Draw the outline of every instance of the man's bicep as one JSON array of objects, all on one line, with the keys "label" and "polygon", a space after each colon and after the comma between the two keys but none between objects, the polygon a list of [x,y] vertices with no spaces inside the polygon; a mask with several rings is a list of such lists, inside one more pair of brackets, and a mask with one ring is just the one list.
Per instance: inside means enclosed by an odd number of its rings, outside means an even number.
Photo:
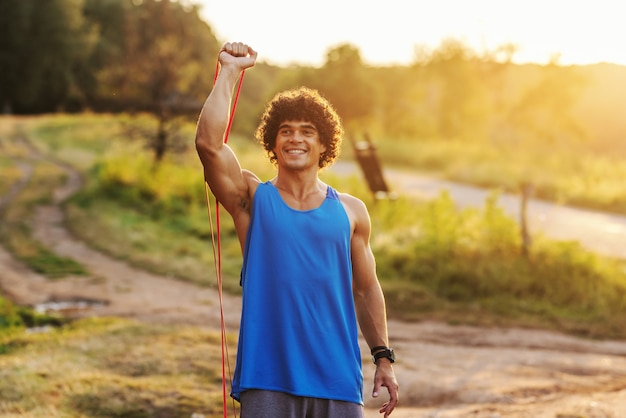
[{"label": "man's bicep", "polygon": [[367,289],[377,282],[375,258],[370,243],[371,223],[368,211],[364,203],[358,199],[354,199],[351,206],[354,219],[354,229],[351,246],[354,278],[355,282],[355,288],[363,290]]},{"label": "man's bicep", "polygon": [[354,284],[355,290],[363,291],[369,288],[376,280],[376,272],[375,259],[370,245],[369,244],[368,235],[357,229],[353,235],[351,248]]},{"label": "man's bicep", "polygon": [[242,200],[248,199],[248,183],[237,159],[231,148],[225,145],[222,149],[216,152],[204,154],[200,153],[200,158],[204,168],[204,176],[213,194],[226,210],[231,214],[243,204]]}]

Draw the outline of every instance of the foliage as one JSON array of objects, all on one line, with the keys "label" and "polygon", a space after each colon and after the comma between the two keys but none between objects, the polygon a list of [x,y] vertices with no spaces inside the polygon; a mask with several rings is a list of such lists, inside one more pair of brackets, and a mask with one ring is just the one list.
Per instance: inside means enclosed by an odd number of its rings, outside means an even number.
[{"label": "foliage", "polygon": [[79,93],[73,75],[75,70],[84,64],[96,40],[95,35],[82,13],[83,0],[53,0],[42,2],[35,0],[22,0],[20,1],[4,1],[0,5],[0,101],[3,111],[33,111],[52,110],[79,99]]},{"label": "foliage", "polygon": [[405,140],[392,137],[382,137],[375,140],[378,155],[387,166],[414,171],[418,168],[421,172],[457,182],[505,191],[514,194],[519,194],[521,185],[528,182],[532,185],[534,197],[549,201],[615,213],[626,214],[626,198],[623,179],[626,174],[626,163],[620,155],[592,152],[585,144],[557,143],[550,144],[550,152],[546,151],[546,144],[519,146],[458,139],[446,141],[428,138],[421,141]]},{"label": "foliage", "polygon": [[156,133],[147,141],[154,153],[154,159],[159,162],[172,147],[173,136],[177,133],[176,115],[196,115],[211,84],[211,78],[206,76],[206,69],[213,65],[219,47],[210,27],[199,18],[198,7],[175,1],[148,0],[139,2],[124,0],[101,1],[97,0],[63,0],[47,1],[43,6],[36,1],[26,0],[22,2],[3,2],[6,36],[1,37],[6,45],[0,56],[2,81],[0,85],[0,103],[7,111],[36,112],[55,110],[62,106],[69,106],[72,110],[90,108],[113,110],[140,110],[150,112],[157,116]]},{"label": "foliage", "polygon": [[488,90],[483,82],[481,66],[477,65],[473,52],[462,43],[453,39],[445,39],[437,50],[436,49],[428,59],[428,63],[431,68],[429,75],[437,89],[437,113],[439,121],[438,132],[445,138],[454,138],[468,132],[478,132],[479,137],[484,130],[484,126],[487,122],[487,115],[486,94]]},{"label": "foliage", "polygon": [[[179,156],[182,160],[168,158],[157,166],[147,155],[132,144],[119,144],[109,148],[92,170],[92,175],[85,189],[74,197],[68,210],[74,232],[85,239],[93,241],[95,246],[107,252],[141,266],[163,274],[171,275],[203,285],[215,285],[214,274],[208,266],[214,265],[212,236],[217,232],[215,198],[204,186],[201,166],[195,155],[188,154]],[[221,216],[221,233],[223,237],[223,269],[226,276],[225,287],[232,292],[239,292],[239,273],[241,265],[241,251],[232,220],[227,216]],[[242,163],[251,168],[258,167],[255,172],[268,178],[273,175],[273,168],[263,156],[261,148],[237,138],[234,143],[241,142],[241,146],[233,145],[242,152]],[[258,161],[248,164],[244,149],[253,145],[257,151],[248,153]],[[207,205],[207,196],[212,223],[208,220]],[[265,164],[259,165],[259,156]]]},{"label": "foliage", "polygon": [[[14,334],[23,331],[25,327],[61,326],[69,321],[59,316],[44,314],[30,308],[16,305],[6,298],[0,296],[0,340],[5,336],[16,335]],[[11,350],[11,345],[5,346],[0,342],[0,356]]]},{"label": "foliage", "polygon": [[[459,40],[446,38],[433,50],[417,45],[414,65],[373,67],[362,61],[358,48],[346,43],[328,49],[325,62],[320,68],[295,66],[283,68],[260,62],[247,73],[233,132],[250,137],[267,100],[280,90],[305,84],[318,89],[338,108],[351,136],[367,132],[373,137],[404,139],[414,142],[430,139],[490,144],[526,152],[532,148],[546,150],[556,144],[563,148],[587,144],[582,151],[592,150],[612,157],[623,148],[622,140],[626,127],[613,110],[623,106],[626,71],[620,65],[562,66],[555,60],[543,65],[517,65],[512,62],[517,49],[509,44],[478,53]],[[61,108],[76,110],[147,111],[157,116],[148,139],[156,161],[176,146],[179,122],[174,115],[196,118],[200,107],[212,84],[220,44],[210,27],[200,19],[197,6],[186,1],[60,0],[48,1],[44,8],[33,0],[2,2],[1,70],[0,104],[6,111],[29,112],[54,111]]]},{"label": "foliage", "polygon": [[18,312],[16,307],[8,300],[0,296],[0,332],[4,332],[4,330],[23,326],[23,321]]},{"label": "foliage", "polygon": [[[322,68],[302,79],[300,83],[324,92],[327,98],[333,105],[348,125],[358,125],[368,120],[375,107],[375,97],[371,94],[374,84],[368,75],[361,58],[359,50],[350,44],[343,44],[330,49],[327,53],[326,61]],[[338,86],[343,86],[339,90]]]},{"label": "foliage", "polygon": [[[124,36],[120,37],[114,33],[107,32],[111,39],[119,42],[115,47],[99,51],[103,65],[96,73],[97,87],[94,100],[104,101],[118,109],[148,111],[157,117],[156,132],[146,139],[156,162],[161,161],[167,152],[175,146],[179,125],[175,115],[197,115],[205,95],[210,88],[211,78],[206,76],[206,69],[211,67],[218,51],[217,41],[210,29],[199,17],[197,7],[188,7],[178,2],[147,0],[134,3],[130,6],[117,8],[118,13],[124,13],[115,20],[123,27]],[[93,9],[94,20],[103,17]],[[123,62],[125,65],[110,65],[109,62]],[[105,27],[108,22],[99,20]]]},{"label": "foliage", "polygon": [[[624,333],[622,325],[626,315],[626,273],[623,262],[604,259],[587,251],[577,244],[568,242],[556,243],[539,236],[531,256],[526,258],[521,251],[519,227],[497,206],[495,193],[488,198],[482,210],[472,209],[459,210],[446,193],[422,206],[413,206],[410,214],[406,202],[385,203],[374,208],[373,219],[382,215],[383,222],[376,226],[384,231],[373,239],[380,274],[385,283],[402,283],[415,292],[414,309],[406,309],[407,295],[403,286],[391,285],[387,294],[391,311],[398,315],[412,317],[418,312],[438,312],[438,301],[444,304],[452,303],[459,309],[499,315],[504,322],[513,317],[518,324],[542,318],[543,325],[593,336],[609,336],[618,337]],[[408,229],[408,217],[413,217]]]},{"label": "foliage", "polygon": [[[391,201],[372,201],[364,184],[355,176],[340,176],[326,169],[322,178],[337,188],[358,196],[369,204],[373,227],[372,244],[391,315],[408,318],[439,317],[447,320],[480,323],[502,323],[556,328],[591,336],[624,336],[624,307],[625,272],[623,263],[593,255],[574,243],[556,243],[539,236],[533,237],[535,243],[528,258],[521,251],[520,232],[516,222],[506,216],[496,204],[496,192],[487,200],[483,209],[458,209],[445,193],[432,201],[422,202],[404,197]],[[96,247],[148,269],[205,285],[212,285],[211,227],[207,219],[201,167],[194,152],[169,157],[156,168],[147,154],[134,144],[123,141],[115,122],[119,117],[93,115],[75,119],[73,126],[66,116],[39,118],[34,128],[42,148],[69,159],[78,154],[91,163],[83,167],[88,177],[85,188],[67,205],[68,222],[73,232]],[[440,169],[442,161],[459,165],[466,159],[478,174],[511,169],[512,162],[498,158],[496,150],[475,144],[467,145],[457,141],[437,142],[420,143],[420,157],[430,155],[433,169]],[[238,277],[241,260],[241,250],[229,216],[222,216],[222,243],[226,290],[239,292]],[[235,135],[230,141],[244,167],[251,169],[262,178],[271,178],[274,173],[259,146]],[[395,141],[406,159],[407,143]],[[378,147],[381,152],[393,152],[394,146]],[[111,130],[110,140],[106,140],[105,125]],[[520,179],[513,169],[504,173]],[[213,210],[214,198],[209,196]]]},{"label": "foliage", "polygon": [[543,68],[541,76],[538,81],[522,94],[519,100],[508,111],[504,116],[505,123],[503,127],[511,138],[501,138],[518,143],[522,141],[533,141],[535,146],[541,144],[545,146],[557,143],[571,144],[584,139],[585,134],[580,126],[574,119],[571,111],[581,91],[589,81],[576,69],[563,70],[553,62]]}]

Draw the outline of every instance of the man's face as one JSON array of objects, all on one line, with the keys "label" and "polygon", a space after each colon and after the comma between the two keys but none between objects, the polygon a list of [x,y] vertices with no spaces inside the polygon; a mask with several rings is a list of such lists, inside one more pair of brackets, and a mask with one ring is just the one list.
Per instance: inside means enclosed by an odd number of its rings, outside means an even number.
[{"label": "man's face", "polygon": [[303,121],[285,121],[279,127],[276,139],[276,143],[273,150],[276,155],[278,166],[293,169],[301,169],[308,168],[312,166],[318,167],[320,156],[327,148],[321,144],[318,130],[312,123]]}]

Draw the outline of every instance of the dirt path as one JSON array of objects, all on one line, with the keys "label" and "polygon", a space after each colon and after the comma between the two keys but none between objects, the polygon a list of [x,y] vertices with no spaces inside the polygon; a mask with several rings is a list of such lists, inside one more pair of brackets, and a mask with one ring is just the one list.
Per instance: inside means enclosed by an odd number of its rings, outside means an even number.
[{"label": "dirt path", "polygon": [[[389,328],[390,336],[399,358],[395,367],[401,387],[401,405],[392,416],[400,418],[443,417],[549,417],[553,418],[582,417],[626,417],[626,342],[594,342],[543,331],[515,329],[487,329],[430,322],[409,323],[390,321]],[[81,300],[99,302],[87,309],[75,309],[74,315],[113,315],[136,318],[140,320],[219,327],[218,297],[215,291],[138,270],[92,249],[72,236],[63,226],[64,218],[60,203],[81,187],[80,177],[71,167],[60,164],[67,174],[67,183],[56,191],[53,204],[37,208],[33,226],[34,236],[59,255],[70,257],[85,265],[93,275],[50,281],[32,272],[0,247],[0,288],[18,303],[30,305],[53,301],[58,302]],[[230,332],[236,332],[241,303],[239,298],[226,295],[225,300],[227,326]],[[0,206],[9,205],[30,174],[29,161],[20,161],[23,178],[4,196],[0,197]],[[375,408],[381,401],[366,396],[366,418],[379,416]],[[373,365],[365,362],[366,394],[371,390]],[[32,149],[32,158],[43,158]]]},{"label": "dirt path", "polygon": [[[66,303],[71,304],[74,315],[111,315],[137,318],[143,320],[166,322],[182,322],[220,327],[219,298],[215,290],[155,275],[132,267],[125,263],[94,250],[70,234],[64,226],[64,214],[61,208],[61,203],[81,188],[82,182],[80,176],[71,166],[51,160],[65,172],[66,184],[54,191],[52,205],[37,206],[32,226],[33,236],[57,254],[77,260],[93,274],[87,277],[70,277],[60,280],[49,280],[31,271],[10,256],[8,252],[0,247],[0,264],[1,268],[0,287],[17,302],[26,305],[55,304]],[[229,307],[224,319],[231,328],[238,326],[240,298],[224,295],[224,305]],[[32,170],[27,161],[21,161],[20,166],[24,177],[9,191],[13,197],[25,186]],[[91,307],[83,309],[70,302],[87,301]],[[45,158],[30,146],[31,159]],[[10,196],[3,204],[10,204]]]},{"label": "dirt path", "polygon": [[[533,234],[541,234],[555,240],[576,241],[589,250],[606,256],[626,259],[626,216],[564,206],[560,204],[529,198],[527,212],[529,228]],[[420,199],[432,199],[438,197],[444,189],[448,192],[459,208],[479,208],[483,207],[492,190],[440,179],[404,170],[386,168],[383,174],[389,179],[394,191]],[[521,204],[519,195],[508,193],[501,193],[498,198],[498,206],[516,221],[520,219]],[[360,169],[358,165],[348,161],[342,161],[331,167],[334,172],[344,174],[358,173]]]}]

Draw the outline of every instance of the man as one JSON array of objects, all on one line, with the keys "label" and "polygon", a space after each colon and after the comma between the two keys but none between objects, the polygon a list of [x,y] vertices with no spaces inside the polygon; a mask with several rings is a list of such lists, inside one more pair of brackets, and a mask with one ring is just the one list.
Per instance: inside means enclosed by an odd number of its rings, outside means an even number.
[{"label": "man", "polygon": [[331,105],[314,90],[304,88],[279,94],[269,103],[256,134],[277,169],[277,176],[263,183],[254,173],[242,169],[232,149],[223,141],[228,122],[233,90],[240,73],[256,63],[257,53],[248,45],[241,43],[226,43],[219,55],[220,71],[213,89],[203,107],[197,124],[196,147],[204,168],[205,178],[215,196],[233,218],[244,256],[241,279],[243,302],[237,360],[231,395],[241,403],[241,418],[280,418],[363,417],[363,382],[357,323],[372,352],[376,366],[373,394],[376,398],[383,386],[387,389],[390,398],[379,410],[388,418],[398,402],[398,386],[392,366],[394,355],[388,344],[384,296],[376,275],[374,258],[369,243],[371,225],[368,212],[363,202],[347,194],[339,193],[318,178],[319,169],[332,163],[338,155],[343,131],[340,120]]}]

